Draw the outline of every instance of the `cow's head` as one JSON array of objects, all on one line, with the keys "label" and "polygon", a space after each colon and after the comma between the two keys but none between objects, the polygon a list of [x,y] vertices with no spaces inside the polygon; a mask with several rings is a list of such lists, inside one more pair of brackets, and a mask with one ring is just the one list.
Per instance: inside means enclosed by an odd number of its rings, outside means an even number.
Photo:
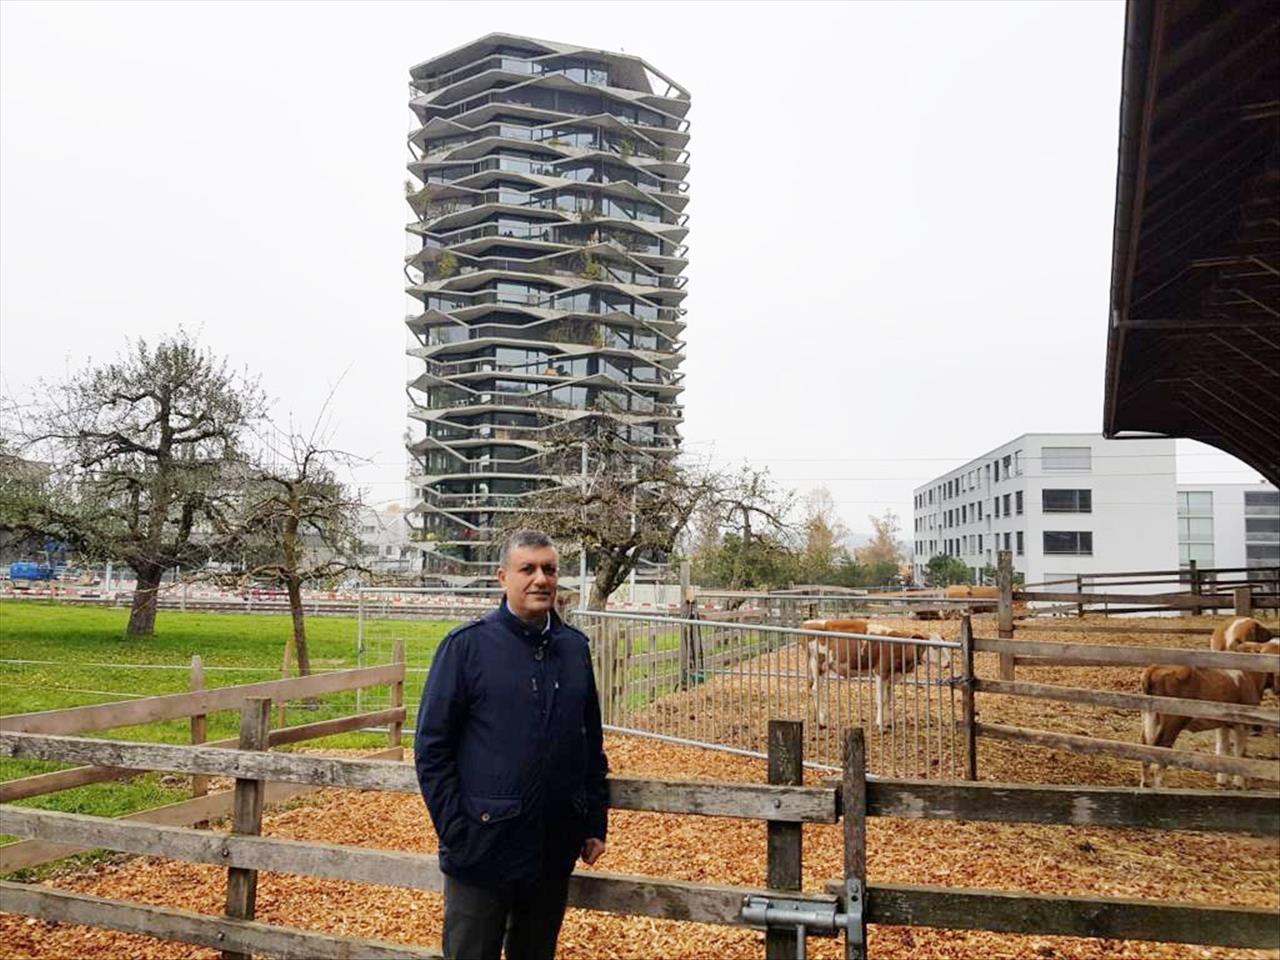
[{"label": "cow's head", "polygon": [[1251,617],[1238,617],[1229,623],[1224,633],[1225,646],[1227,650],[1231,650],[1244,643],[1255,644],[1264,644],[1273,638],[1273,632],[1259,621]]}]

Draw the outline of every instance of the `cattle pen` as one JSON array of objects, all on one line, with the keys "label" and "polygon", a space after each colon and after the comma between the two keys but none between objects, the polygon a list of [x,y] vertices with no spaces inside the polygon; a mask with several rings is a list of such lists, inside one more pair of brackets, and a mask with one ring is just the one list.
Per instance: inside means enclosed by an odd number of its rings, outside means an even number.
[{"label": "cattle pen", "polygon": [[[1268,837],[1280,832],[1280,808],[1272,794],[1118,790],[1090,787],[930,782],[867,777],[863,731],[845,732],[840,779],[813,786],[801,786],[804,736],[799,723],[775,720],[768,729],[769,785],[611,777],[610,792],[614,809],[755,820],[769,824],[767,886],[755,888],[583,871],[574,876],[570,904],[590,910],[766,930],[766,957],[803,957],[809,936],[840,936],[845,957],[866,957],[868,923],[1222,945],[1269,949],[1280,947],[1280,916],[1274,910],[1098,897],[1066,897],[986,890],[867,883],[867,817],[1226,832]],[[256,921],[255,896],[259,871],[377,884],[382,887],[438,891],[443,883],[434,856],[261,837],[263,799],[269,783],[416,795],[418,785],[411,766],[391,759],[347,759],[270,753],[272,698],[241,691],[241,730],[236,746],[146,744],[26,730],[75,730],[102,721],[77,708],[0,724],[0,755],[138,772],[156,770],[194,776],[235,778],[231,832],[0,806],[0,829],[33,842],[55,842],[198,863],[226,870],[226,906],[222,917],[78,894],[32,884],[0,882],[5,911],[65,923],[84,924],[202,945],[240,956],[258,952],[281,956],[439,956],[434,947],[360,939]],[[844,871],[819,890],[799,890],[804,823],[841,823]]]}]

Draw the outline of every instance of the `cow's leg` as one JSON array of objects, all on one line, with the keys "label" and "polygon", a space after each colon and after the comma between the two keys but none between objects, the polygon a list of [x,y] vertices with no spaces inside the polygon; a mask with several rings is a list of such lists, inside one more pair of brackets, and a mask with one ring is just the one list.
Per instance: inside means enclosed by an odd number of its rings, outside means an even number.
[{"label": "cow's leg", "polygon": [[[1223,726],[1215,729],[1215,754],[1219,757],[1229,756],[1232,752],[1231,740],[1232,734],[1231,728]],[[1216,783],[1220,787],[1228,786],[1228,774],[1219,771],[1215,776]]]},{"label": "cow's leg", "polygon": [[[1232,729],[1234,736],[1234,755],[1239,758],[1244,758],[1246,755],[1246,748],[1247,728],[1243,725],[1234,725]],[[1236,775],[1233,779],[1233,785],[1239,789],[1244,789],[1246,784],[1244,775]]]},{"label": "cow's leg", "polygon": [[[1160,715],[1153,710],[1142,710],[1142,742],[1148,746],[1155,746],[1160,738]],[[1147,762],[1147,760],[1142,761],[1142,771],[1138,777],[1138,786],[1142,787],[1151,786],[1156,786],[1156,774],[1161,764]]]},{"label": "cow's leg", "polygon": [[814,704],[818,728],[826,728],[826,714],[823,696],[823,680],[825,668],[829,666],[825,661],[819,642],[812,639],[809,644],[809,681],[810,697]]}]

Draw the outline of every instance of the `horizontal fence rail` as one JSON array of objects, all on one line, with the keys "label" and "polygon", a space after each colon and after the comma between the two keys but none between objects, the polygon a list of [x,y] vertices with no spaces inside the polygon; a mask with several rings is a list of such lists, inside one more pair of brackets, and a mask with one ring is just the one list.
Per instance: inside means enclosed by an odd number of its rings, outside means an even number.
[{"label": "horizontal fence rail", "polygon": [[975,638],[975,651],[1031,657],[1043,657],[1086,665],[1120,665],[1143,666],[1163,664],[1263,672],[1280,670],[1280,654],[1222,652],[1206,649],[1179,649],[1007,639]]},{"label": "horizontal fence rail", "polygon": [[1280,727],[1280,711],[1269,707],[1252,707],[1214,701],[1128,693],[1016,681],[979,679],[974,681],[976,691],[1124,709],[1147,711],[1235,723]]},{"label": "horizontal fence rail", "polygon": [[316,958],[320,960],[350,960],[357,957],[372,960],[435,960],[443,954],[438,950],[321,933],[243,920],[236,920],[172,908],[136,904],[0,880],[0,899],[9,911],[54,922],[74,923],[192,944],[244,955],[259,954],[285,958]]},{"label": "horizontal fence rail", "polygon": [[[1280,942],[1277,913],[1263,909],[1114,898],[1103,899],[1029,893],[914,886],[876,885],[868,888],[866,921],[872,923],[990,931],[994,932],[1221,945],[1245,948],[1274,949]],[[833,882],[827,889],[838,889],[841,884]]]},{"label": "horizontal fence rail", "polygon": [[[0,756],[180,773],[213,775],[362,790],[377,790],[416,794],[420,789],[413,766],[376,761],[231,750],[213,747],[109,741],[87,738],[0,732]],[[701,815],[755,818],[800,822],[835,822],[836,814],[835,790],[828,788],[642,780],[610,776],[611,803],[618,809],[667,811]]]},{"label": "horizontal fence rail", "polygon": [[1225,793],[1211,790],[1155,790],[1084,786],[877,780],[868,778],[866,786],[866,815],[913,819],[932,819],[991,822],[1241,833],[1269,838],[1280,835],[1280,804],[1275,793],[1258,791]]},{"label": "horizontal fence rail", "polygon": [[125,703],[104,704],[36,713],[0,716],[0,732],[18,732],[69,735],[79,733],[188,717],[223,710],[237,709],[246,697],[268,697],[278,702],[354,689],[364,686],[380,686],[400,681],[403,677],[403,664],[389,665],[313,674],[303,677],[152,697]]}]

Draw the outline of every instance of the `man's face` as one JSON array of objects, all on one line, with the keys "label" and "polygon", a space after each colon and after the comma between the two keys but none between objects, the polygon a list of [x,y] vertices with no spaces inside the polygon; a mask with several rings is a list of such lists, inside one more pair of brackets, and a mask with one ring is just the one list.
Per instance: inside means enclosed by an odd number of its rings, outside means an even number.
[{"label": "man's face", "polygon": [[544,617],[553,607],[556,595],[558,575],[558,557],[556,551],[549,547],[517,547],[512,550],[506,566],[499,568],[498,579],[504,588],[509,609],[518,617],[527,620]]}]

